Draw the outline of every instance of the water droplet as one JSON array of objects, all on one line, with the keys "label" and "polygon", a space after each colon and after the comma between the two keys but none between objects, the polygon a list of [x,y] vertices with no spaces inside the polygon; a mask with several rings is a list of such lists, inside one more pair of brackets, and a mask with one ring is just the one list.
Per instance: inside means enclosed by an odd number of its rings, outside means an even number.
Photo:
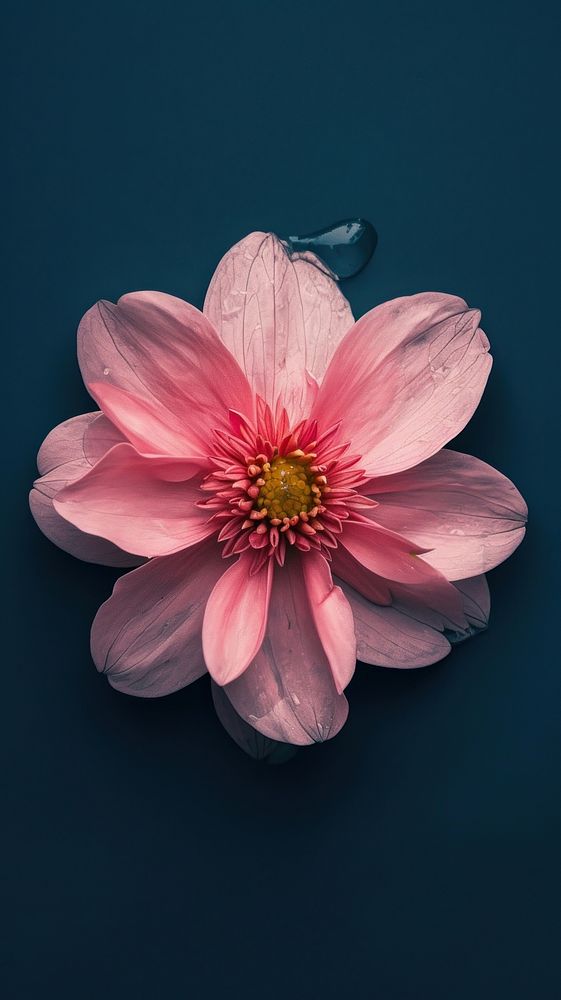
[{"label": "water droplet", "polygon": [[324,261],[338,279],[349,278],[359,273],[367,264],[375,251],[378,237],[375,229],[367,220],[356,218],[343,220],[327,227],[309,234],[288,237],[287,241],[291,249],[298,251],[312,251]]},{"label": "water droplet", "polygon": [[110,374],[110,369],[107,367],[106,366],[103,370],[103,374],[106,376]]}]

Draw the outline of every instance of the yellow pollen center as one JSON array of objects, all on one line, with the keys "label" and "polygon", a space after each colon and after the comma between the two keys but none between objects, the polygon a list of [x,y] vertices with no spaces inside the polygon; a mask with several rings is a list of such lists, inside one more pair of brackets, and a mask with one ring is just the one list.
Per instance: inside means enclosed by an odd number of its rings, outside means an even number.
[{"label": "yellow pollen center", "polygon": [[256,502],[257,509],[266,509],[269,519],[293,518],[303,512],[307,513],[317,505],[319,489],[313,489],[316,477],[310,471],[308,463],[297,458],[287,458],[278,456],[264,466],[260,477],[264,482],[260,489]]}]

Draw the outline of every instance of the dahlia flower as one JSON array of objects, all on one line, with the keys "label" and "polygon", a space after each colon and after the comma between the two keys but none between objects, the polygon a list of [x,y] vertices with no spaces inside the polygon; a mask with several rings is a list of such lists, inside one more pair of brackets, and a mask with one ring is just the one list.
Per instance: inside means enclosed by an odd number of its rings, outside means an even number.
[{"label": "dahlia flower", "polygon": [[490,601],[484,574],[510,555],[523,538],[527,507],[512,482],[482,461],[443,447],[466,425],[479,402],[491,368],[488,339],[479,327],[480,314],[455,295],[421,293],[380,304],[356,322],[330,271],[312,254],[294,254],[273,234],[252,233],[225,254],[212,280],[202,312],[172,295],[140,291],[91,307],[78,326],[78,357],[85,385],[100,409],[68,420],[49,433],[38,454],[39,473],[29,500],[38,525],[56,544],[84,560],[135,570],[122,576],[94,620],[91,638],[92,659],[116,690],[144,697],[168,695],[209,672],[215,685],[217,710],[231,732],[246,723],[267,738],[298,746],[328,739],[341,730],[349,709],[344,692],[359,661],[394,668],[422,667],[446,657],[452,644],[486,625]]}]

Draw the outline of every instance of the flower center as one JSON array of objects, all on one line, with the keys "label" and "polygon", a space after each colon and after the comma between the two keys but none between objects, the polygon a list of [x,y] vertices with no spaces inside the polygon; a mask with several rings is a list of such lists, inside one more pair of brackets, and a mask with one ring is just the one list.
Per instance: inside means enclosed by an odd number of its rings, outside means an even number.
[{"label": "flower center", "polygon": [[277,518],[294,517],[303,511],[306,515],[314,506],[312,489],[314,477],[310,472],[308,464],[296,458],[283,458],[279,457],[269,462],[265,462],[261,476],[264,481],[257,498],[257,509],[261,510],[266,507],[269,518]]},{"label": "flower center", "polygon": [[293,453],[289,456],[276,456],[270,461],[263,464],[258,483],[260,487],[255,505],[258,511],[266,511],[266,516],[274,523],[280,523],[287,519],[298,519],[301,514],[305,516],[321,502],[321,489],[317,481],[324,478],[317,475],[317,466],[312,470],[311,463],[316,457]]},{"label": "flower center", "polygon": [[274,415],[266,404],[257,396],[258,427],[254,427],[242,414],[230,410],[230,422],[234,435],[227,434],[222,428],[214,430],[215,466],[200,485],[208,497],[197,502],[210,513],[208,524],[214,523],[224,559],[247,553],[251,558],[250,575],[256,574],[272,557],[281,568],[290,549],[306,552],[315,549],[329,559],[329,549],[336,549],[343,524],[353,511],[375,503],[358,494],[355,487],[365,481],[365,473],[356,467],[358,456],[346,455],[348,445],[338,440],[338,423],[317,436],[317,421],[303,421],[291,430],[287,413],[283,408]]}]

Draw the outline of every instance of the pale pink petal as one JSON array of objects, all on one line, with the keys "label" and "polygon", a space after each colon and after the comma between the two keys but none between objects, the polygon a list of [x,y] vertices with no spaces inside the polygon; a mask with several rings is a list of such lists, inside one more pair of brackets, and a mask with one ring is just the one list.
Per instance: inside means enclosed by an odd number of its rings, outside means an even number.
[{"label": "pale pink petal", "polygon": [[273,575],[273,559],[267,560],[267,564],[256,573],[251,574],[253,554],[243,553],[238,560],[224,572],[212,591],[206,608],[203,625],[203,647],[205,660],[209,673],[218,684],[223,685],[241,675],[259,650],[265,633]]},{"label": "pale pink petal", "polygon": [[374,522],[364,519],[360,521],[347,520],[339,540],[341,545],[359,562],[373,573],[388,580],[414,584],[428,583],[438,576],[437,572],[419,557],[424,550],[408,539]]},{"label": "pale pink petal", "polygon": [[456,587],[437,571],[432,571],[429,578],[412,584],[398,582],[381,577],[356,560],[341,544],[332,554],[332,572],[334,577],[339,577],[369,601],[380,606],[395,604],[396,599],[409,595],[409,599],[432,608],[438,615],[438,627],[444,628],[443,621],[457,629],[463,629],[467,624],[464,612],[463,599]]},{"label": "pale pink petal", "polygon": [[227,696],[225,689],[211,680],[211,688],[213,701],[217,717],[231,738],[243,751],[256,760],[265,760],[269,763],[283,763],[298,752],[296,747],[267,738],[238,715]]},{"label": "pale pink petal", "polygon": [[443,658],[451,649],[450,643],[442,633],[433,627],[406,614],[394,606],[381,606],[373,604],[346,584],[342,583],[342,587],[353,611],[357,641],[357,657],[361,662],[388,667],[411,668],[429,665]]},{"label": "pale pink petal", "polygon": [[325,265],[314,254],[292,254],[276,235],[256,232],[249,235],[233,247],[222,259],[211,281],[203,309],[246,374],[254,391],[273,407],[279,396],[293,421],[308,415],[310,399],[307,373],[320,382],[337,345],[354,322],[350,307]]},{"label": "pale pink petal", "polygon": [[125,442],[126,438],[118,429],[101,411],[96,419],[89,424],[85,430],[83,443],[84,453],[90,465],[94,465],[116,444]]},{"label": "pale pink petal", "polygon": [[130,444],[118,444],[78,481],[66,487],[54,501],[57,512],[81,530],[100,536],[127,550],[132,550],[138,555],[151,557],[169,554],[196,543],[214,532],[215,528],[208,523],[208,514],[195,505],[202,495],[200,488],[200,468],[188,460],[140,456]]},{"label": "pale pink petal", "polygon": [[[426,666],[443,658],[450,650],[450,643],[460,642],[486,627],[489,614],[489,593],[484,576],[451,584],[445,581],[443,590],[437,586],[409,586],[391,583],[392,606],[380,606],[370,601],[347,583],[341,581],[342,588],[353,610],[357,640],[357,657],[363,662],[390,667],[406,668]],[[448,591],[454,592],[457,600],[450,602]]]},{"label": "pale pink petal", "polygon": [[109,542],[85,533],[67,521],[54,509],[53,501],[64,488],[84,475],[92,466],[86,447],[86,439],[91,429],[106,419],[97,413],[90,413],[71,418],[52,430],[43,443],[38,455],[38,466],[42,476],[35,483],[29,498],[31,512],[39,528],[56,545],[77,558],[90,562],[119,567],[137,566],[141,560],[136,556],[121,550]]},{"label": "pale pink petal", "polygon": [[478,405],[491,367],[488,340],[479,327],[480,312],[468,309],[462,299],[438,293],[425,293],[397,299],[379,306],[361,318],[346,336],[334,354],[321,386],[312,414],[324,428],[340,420],[342,439],[351,440],[354,452],[361,455],[361,464],[369,475],[389,475],[411,467],[432,455],[464,427]]},{"label": "pale pink petal", "polygon": [[[460,642],[476,632],[486,628],[489,616],[490,602],[488,587],[484,575],[452,584],[443,579],[442,586],[409,586],[401,584],[392,584],[392,606],[413,617],[445,633],[450,642]],[[450,592],[454,595],[454,599],[450,600]]]},{"label": "pale pink petal", "polygon": [[327,740],[339,732],[347,718],[348,704],[344,695],[337,692],[328,660],[314,623],[306,588],[298,560],[287,561],[282,571],[275,573],[266,634],[261,649],[246,671],[225,689],[235,709],[241,717],[269,738],[296,745],[305,745]]},{"label": "pale pink petal", "polygon": [[389,581],[374,573],[355,558],[341,543],[337,548],[332,551],[332,573],[347,583],[369,600],[379,605],[388,605],[392,603],[392,594],[390,588]]},{"label": "pale pink petal", "polygon": [[342,693],[352,678],[356,662],[356,644],[352,611],[340,587],[334,586],[329,565],[321,553],[310,551],[302,561],[302,568],[313,619],[332,672],[338,693]]},{"label": "pale pink petal", "polygon": [[111,685],[122,692],[142,697],[157,697],[169,694],[189,684],[206,672],[202,651],[201,631],[205,605],[212,588],[225,568],[218,546],[212,541],[206,541],[175,554],[150,560],[147,564],[119,579],[115,585],[112,596],[101,606],[93,623],[91,637],[92,656],[98,670],[106,674]]},{"label": "pale pink petal", "polygon": [[60,479],[61,474],[69,477],[74,474],[83,475],[82,469],[71,463],[54,474],[50,473],[38,480],[29,495],[30,510],[37,525],[45,536],[58,547],[73,556],[87,562],[120,568],[138,566],[143,560],[137,556],[124,551],[104,539],[90,535],[71,524],[58,514],[53,505],[53,496],[72,481],[71,478]]},{"label": "pale pink petal", "polygon": [[[174,418],[163,407],[134,395],[126,390],[104,383],[92,383],[87,387],[110,422],[121,430],[123,438],[129,441],[141,454],[164,455],[182,457],[188,453],[183,434],[179,440]],[[195,441],[192,450],[197,455],[201,450],[200,443]],[[209,430],[213,422],[209,417]]]},{"label": "pale pink petal", "polygon": [[[94,463],[90,460],[85,448],[85,438],[91,428],[95,426],[99,420],[103,418],[101,413],[98,411],[69,418],[50,431],[40,447],[37,458],[38,471],[42,476],[70,462],[81,462],[85,470]],[[109,450],[110,444],[105,450]]]},{"label": "pale pink petal", "polygon": [[521,542],[525,532],[527,507],[516,487],[503,475],[490,466],[473,457],[445,449],[414,468],[398,475],[371,480],[363,490],[379,502],[379,506],[366,513],[378,523],[409,538],[419,547],[430,550],[423,554],[423,559],[453,581],[487,572],[508,557]]},{"label": "pale pink petal", "polygon": [[[228,408],[235,408],[251,416],[253,403],[248,383],[239,366],[223,345],[208,319],[194,307],[172,296],[156,292],[138,292],[123,296],[118,303],[99,302],[85,314],[78,331],[78,355],[84,381],[94,396],[103,405],[100,384],[122,391],[113,393],[109,402],[119,428],[141,451],[160,452],[162,426],[166,428],[168,453],[178,456],[204,454],[208,451],[209,429],[228,426]],[[118,404],[123,398],[122,393],[126,394],[128,406]]]},{"label": "pale pink petal", "polygon": [[448,626],[447,635],[451,642],[459,642],[473,634],[486,628],[489,622],[490,610],[490,593],[485,574],[474,577],[456,581],[454,585],[462,595],[464,603],[464,610],[468,623],[468,628],[461,630],[454,629],[452,626]]}]

